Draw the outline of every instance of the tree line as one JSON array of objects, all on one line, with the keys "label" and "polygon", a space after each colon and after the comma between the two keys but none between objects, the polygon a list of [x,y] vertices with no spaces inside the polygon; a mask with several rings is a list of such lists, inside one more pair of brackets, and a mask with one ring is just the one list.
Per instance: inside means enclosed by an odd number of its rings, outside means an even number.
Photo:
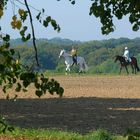
[{"label": "tree line", "polygon": [[[98,40],[82,42],[78,41],[74,41],[67,39],[55,38],[50,40],[46,39],[38,39],[37,42],[37,46],[39,59],[40,67],[37,69],[42,72],[48,71],[53,71],[62,73],[66,70],[65,69],[64,59],[58,59],[59,54],[61,49],[65,49],[66,51],[70,52],[72,45],[76,47],[78,51],[78,55],[84,57],[86,60],[88,67],[89,65],[89,69],[88,73],[100,74],[101,73],[117,73],[119,68],[119,64],[118,63],[114,63],[114,56],[117,55],[122,55],[124,50],[125,45],[129,48],[130,52],[130,56],[135,56],[138,60],[138,64],[140,61],[140,38],[130,39],[126,38],[112,39],[97,41]],[[34,63],[34,50],[31,43],[30,42],[24,43],[23,43],[18,39],[11,41],[11,44],[17,52],[19,52],[21,56],[21,60],[23,64],[31,67],[31,65],[33,69],[36,69]],[[76,72],[76,66],[75,65],[72,72]]]}]

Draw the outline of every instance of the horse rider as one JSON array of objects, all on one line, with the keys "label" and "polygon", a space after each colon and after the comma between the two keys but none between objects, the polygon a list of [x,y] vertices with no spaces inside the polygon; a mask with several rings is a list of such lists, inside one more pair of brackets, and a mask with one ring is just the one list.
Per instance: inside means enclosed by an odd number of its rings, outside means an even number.
[{"label": "horse rider", "polygon": [[71,55],[73,59],[73,62],[72,67],[75,63],[77,66],[77,49],[73,46],[72,45]]},{"label": "horse rider", "polygon": [[129,53],[128,47],[125,47],[124,53],[123,56],[125,58],[126,62],[131,62],[131,59]]}]

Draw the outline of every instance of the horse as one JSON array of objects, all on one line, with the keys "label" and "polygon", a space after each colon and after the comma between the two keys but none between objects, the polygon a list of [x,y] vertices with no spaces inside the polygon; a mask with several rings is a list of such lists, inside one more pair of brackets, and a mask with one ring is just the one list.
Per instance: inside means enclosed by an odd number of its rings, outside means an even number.
[{"label": "horse", "polygon": [[[59,58],[63,57],[65,59],[66,71],[66,75],[67,73],[68,71],[70,74],[71,68],[73,65],[73,59],[71,55],[69,54],[68,54],[64,49],[60,51]],[[86,63],[84,58],[79,56],[77,56],[77,65],[79,68],[79,73],[83,73],[87,72],[88,68],[88,67]]]},{"label": "horse", "polygon": [[118,61],[120,61],[121,67],[120,68],[120,72],[119,72],[121,75],[121,71],[124,66],[128,75],[129,74],[127,66],[130,65],[131,65],[132,70],[133,71],[131,72],[136,74],[137,71],[140,71],[140,70],[137,63],[137,59],[134,57],[130,57],[131,59],[131,61],[127,62],[129,61],[126,61],[125,57],[117,55],[115,57],[115,62]]}]

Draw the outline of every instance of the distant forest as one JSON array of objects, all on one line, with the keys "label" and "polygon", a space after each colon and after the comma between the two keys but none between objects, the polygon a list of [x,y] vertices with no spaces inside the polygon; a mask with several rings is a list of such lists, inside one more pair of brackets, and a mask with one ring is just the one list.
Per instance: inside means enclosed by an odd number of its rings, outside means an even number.
[{"label": "distant forest", "polygon": [[[65,71],[65,67],[64,60],[63,58],[59,59],[58,57],[61,49],[64,49],[69,52],[74,45],[78,50],[78,55],[84,57],[86,61],[89,68],[88,74],[89,73],[96,73],[94,74],[103,73],[117,73],[119,70],[119,63],[114,63],[114,56],[117,55],[122,55],[124,50],[125,45],[129,48],[131,56],[135,56],[138,60],[138,64],[140,67],[140,38],[131,39],[125,38],[113,39],[97,41],[96,40],[92,41],[83,42],[79,41],[73,41],[68,39],[54,38],[52,39],[39,39],[35,40],[37,41],[38,54],[40,66],[39,70],[43,72],[48,71],[60,72],[60,73]],[[11,46],[15,48],[17,52],[21,53],[20,54],[22,63],[29,66],[33,66],[35,65],[35,61],[34,54],[35,56],[34,50],[32,45],[32,41],[27,42],[25,43],[23,42],[19,39],[14,39],[12,40],[11,41]],[[76,72],[77,69],[75,65],[73,68],[73,72]]]}]

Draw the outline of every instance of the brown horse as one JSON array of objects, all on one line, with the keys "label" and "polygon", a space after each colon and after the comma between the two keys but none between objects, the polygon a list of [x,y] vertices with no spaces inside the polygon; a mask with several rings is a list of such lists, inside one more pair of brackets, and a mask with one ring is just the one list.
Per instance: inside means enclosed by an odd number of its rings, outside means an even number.
[{"label": "brown horse", "polygon": [[125,67],[127,74],[129,74],[128,70],[127,65],[131,65],[132,69],[132,73],[135,73],[135,75],[137,71],[140,71],[140,70],[137,63],[137,59],[135,57],[131,57],[131,62],[127,62],[123,56],[116,55],[115,58],[115,62],[118,61],[120,61],[121,66],[120,69],[120,74],[123,67]]}]

